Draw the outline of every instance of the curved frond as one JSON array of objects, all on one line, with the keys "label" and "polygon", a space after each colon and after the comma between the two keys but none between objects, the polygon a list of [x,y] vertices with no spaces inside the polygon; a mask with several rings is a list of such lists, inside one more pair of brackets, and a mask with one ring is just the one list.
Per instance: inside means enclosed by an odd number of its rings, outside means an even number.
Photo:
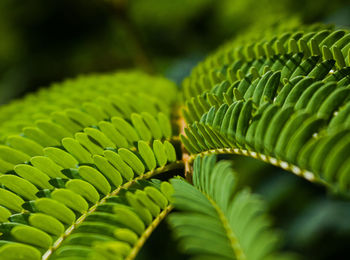
[{"label": "curved frond", "polygon": [[[60,83],[56,83],[48,88],[44,88],[34,94],[30,94],[21,99],[16,100],[0,108],[0,136],[2,141],[5,142],[8,135],[21,133],[24,127],[38,127],[45,133],[49,123],[54,128],[50,123],[59,124],[56,127],[60,134],[71,135],[87,126],[96,125],[99,121],[109,119],[115,116],[123,117],[125,119],[130,119],[132,113],[139,113],[146,112],[156,117],[159,112],[164,113],[167,117],[170,113],[171,107],[176,99],[176,86],[172,83],[162,78],[152,77],[140,72],[120,72],[115,74],[106,74],[85,76],[81,76],[75,79],[70,79]],[[50,139],[55,145],[58,143]],[[62,126],[64,130],[58,127]]]},{"label": "curved frond", "polygon": [[[194,68],[190,76],[184,80],[183,84],[185,100],[198,95],[227,79],[232,83],[238,78],[247,75],[253,67],[257,69],[253,71],[261,74],[264,66],[275,67],[283,65],[283,59],[298,54],[303,53],[304,57],[319,56],[319,62],[326,61],[332,59],[336,61],[336,67],[339,69],[349,67],[349,40],[350,35],[348,30],[335,30],[326,25],[321,24],[305,26],[300,25],[295,28],[269,28],[260,32],[255,30],[251,33],[242,34],[232,41],[224,45]],[[298,57],[294,62],[298,63]]]},{"label": "curved frond", "polygon": [[196,259],[247,259],[251,260],[258,259],[294,259],[291,255],[276,253],[279,246],[280,235],[271,228],[271,223],[265,212],[265,206],[262,200],[256,195],[251,194],[248,190],[239,190],[235,189],[236,176],[231,167],[230,162],[224,161],[216,163],[216,156],[206,156],[202,159],[198,156],[194,163],[193,186],[183,180],[175,179],[171,180],[174,190],[174,206],[181,212],[170,214],[169,220],[181,242],[182,247],[186,252],[196,256]]},{"label": "curved frond", "polygon": [[[0,145],[0,259],[38,259],[41,255],[45,259],[52,257],[62,259],[106,254],[104,259],[110,259],[108,251],[117,252],[123,258],[130,254],[134,257],[140,247],[156,225],[169,211],[167,196],[160,192],[160,182],[146,183],[140,182],[161,173],[183,168],[183,163],[177,160],[177,153],[173,144],[170,108],[176,100],[175,89],[173,84],[163,79],[154,78],[138,73],[124,73],[115,75],[83,77],[75,81],[68,81],[61,86],[56,86],[3,107],[2,111],[9,111],[9,118],[1,119],[4,143]],[[127,222],[133,219],[137,228]],[[118,227],[122,234],[113,234]],[[130,237],[126,242],[122,240],[126,237]],[[93,247],[97,243],[95,252]],[[156,188],[145,187],[150,185]],[[141,83],[136,84],[142,78]]]},{"label": "curved frond", "polygon": [[[188,151],[193,155],[211,153],[235,153],[253,157],[281,167],[314,182],[322,183],[335,192],[340,191],[344,194],[349,192],[349,155],[347,147],[349,131],[348,111],[350,94],[350,70],[349,63],[350,33],[345,30],[320,30],[316,31],[306,29],[305,32],[288,32],[275,35],[268,40],[252,45],[247,44],[241,45],[243,53],[230,60],[226,59],[219,64],[212,64],[211,71],[194,72],[184,83],[184,95],[187,99],[183,114],[188,124],[184,134],[181,138]],[[241,50],[238,46],[231,46],[230,51]],[[220,51],[211,57],[216,57],[224,54]],[[260,51],[259,46],[265,46]]]},{"label": "curved frond", "polygon": [[150,181],[138,181],[132,185],[127,186],[123,186],[118,194],[107,196],[93,208],[79,218],[74,226],[66,231],[52,248],[45,253],[42,259],[47,259],[52,256],[53,259],[79,258],[86,259],[103,259],[107,260],[122,259],[133,259],[145,241],[159,223],[169,212],[172,208],[169,204],[170,196],[173,190],[171,186],[168,182],[161,182],[158,180]]}]

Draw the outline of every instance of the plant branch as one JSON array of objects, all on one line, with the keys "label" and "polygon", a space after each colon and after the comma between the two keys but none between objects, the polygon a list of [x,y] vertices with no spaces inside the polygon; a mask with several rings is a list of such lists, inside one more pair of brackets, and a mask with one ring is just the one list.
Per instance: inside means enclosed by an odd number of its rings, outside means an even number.
[{"label": "plant branch", "polygon": [[[186,149],[182,142],[181,141],[182,160],[184,162],[185,168],[185,178],[191,183],[192,183],[191,172],[192,174],[192,169],[190,161],[190,155]],[[180,134],[185,135],[185,131],[184,130],[187,125],[185,120],[183,116],[182,115],[182,111],[181,113],[182,108],[180,105],[176,110],[177,121],[176,122],[179,128],[180,132]]]}]

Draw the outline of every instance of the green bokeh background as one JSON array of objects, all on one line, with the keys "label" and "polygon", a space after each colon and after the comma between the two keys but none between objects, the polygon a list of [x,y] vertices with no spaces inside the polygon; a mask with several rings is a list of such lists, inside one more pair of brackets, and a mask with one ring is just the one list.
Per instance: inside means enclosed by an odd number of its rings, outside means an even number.
[{"label": "green bokeh background", "polygon": [[248,30],[252,26],[257,26],[261,30],[271,25],[287,19],[299,20],[305,23],[309,23],[322,21],[335,23],[340,26],[350,26],[350,4],[345,0],[308,0],[176,0],[172,1],[154,0],[54,0],[50,1],[40,0],[23,1],[17,0],[0,0],[0,103],[7,103],[12,99],[56,81],[86,73],[114,71],[118,69],[138,68],[153,73],[166,75],[179,83],[195,64],[222,43]]}]

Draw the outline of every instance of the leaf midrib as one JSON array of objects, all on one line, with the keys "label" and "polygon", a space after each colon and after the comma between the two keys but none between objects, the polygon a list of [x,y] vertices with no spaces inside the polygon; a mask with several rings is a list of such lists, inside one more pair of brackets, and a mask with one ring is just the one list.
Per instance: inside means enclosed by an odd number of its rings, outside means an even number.
[{"label": "leaf midrib", "polygon": [[245,260],[247,259],[245,254],[241,246],[237,237],[232,229],[229,224],[229,222],[221,209],[217,204],[208,194],[204,193],[203,193],[212,205],[216,211],[222,224],[233,251],[235,256],[237,260]]},{"label": "leaf midrib", "polygon": [[237,147],[233,148],[229,147],[225,147],[221,148],[211,149],[190,155],[189,160],[191,164],[197,156],[201,156],[201,157],[212,154],[232,154],[244,156],[262,161],[271,165],[276,166],[282,169],[290,172],[312,183],[317,183],[321,184],[325,186],[331,190],[337,190],[336,186],[324,180],[316,174],[308,170],[299,167],[286,161],[281,160],[274,157],[253,151],[250,151],[245,149],[241,149]]},{"label": "leaf midrib", "polygon": [[152,222],[143,233],[139,238],[137,242],[134,245],[128,256],[124,259],[127,260],[133,260],[148,238],[160,223],[170,212],[173,208],[173,205],[168,205],[165,209],[160,212],[160,213]]}]

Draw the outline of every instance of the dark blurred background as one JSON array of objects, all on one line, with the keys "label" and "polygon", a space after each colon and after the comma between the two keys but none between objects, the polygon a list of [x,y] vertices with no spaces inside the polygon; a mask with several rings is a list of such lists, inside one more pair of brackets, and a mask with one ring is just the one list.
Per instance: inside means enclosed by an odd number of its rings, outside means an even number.
[{"label": "dark blurred background", "polygon": [[350,8],[349,1],[341,0],[320,0],[316,1],[294,0],[180,0],[171,1],[151,0],[53,0],[49,1],[43,0],[22,1],[18,0],[0,0],[0,103],[6,103],[15,97],[19,97],[40,87],[47,86],[52,82],[85,73],[114,71],[118,69],[138,68],[151,73],[163,74],[180,83],[182,79],[197,62],[223,42],[246,30],[253,24],[259,24],[261,28],[289,17],[307,23],[322,21],[331,22],[341,25],[350,25]]},{"label": "dark blurred background", "polygon": [[[258,26],[262,31],[269,26],[288,19],[303,23],[325,22],[334,24],[339,27],[350,27],[350,0],[175,0],[171,1],[167,0],[88,0],[33,0],[29,1],[11,0],[0,0],[0,104],[7,103],[14,99],[68,77],[95,72],[111,72],[121,69],[137,68],[150,73],[164,75],[179,84],[195,64],[224,42],[247,30],[252,26]],[[350,202],[334,196],[328,196],[325,190],[291,174],[253,160],[237,170],[244,176],[242,183],[252,186],[253,191],[261,194],[268,203],[268,208],[274,219],[275,225],[285,231],[285,248],[301,253],[308,259],[344,259],[347,249],[344,243],[350,241]],[[165,221],[155,232],[140,253],[137,259],[187,259],[179,250]],[[245,160],[241,158],[234,163],[239,168]]]}]

